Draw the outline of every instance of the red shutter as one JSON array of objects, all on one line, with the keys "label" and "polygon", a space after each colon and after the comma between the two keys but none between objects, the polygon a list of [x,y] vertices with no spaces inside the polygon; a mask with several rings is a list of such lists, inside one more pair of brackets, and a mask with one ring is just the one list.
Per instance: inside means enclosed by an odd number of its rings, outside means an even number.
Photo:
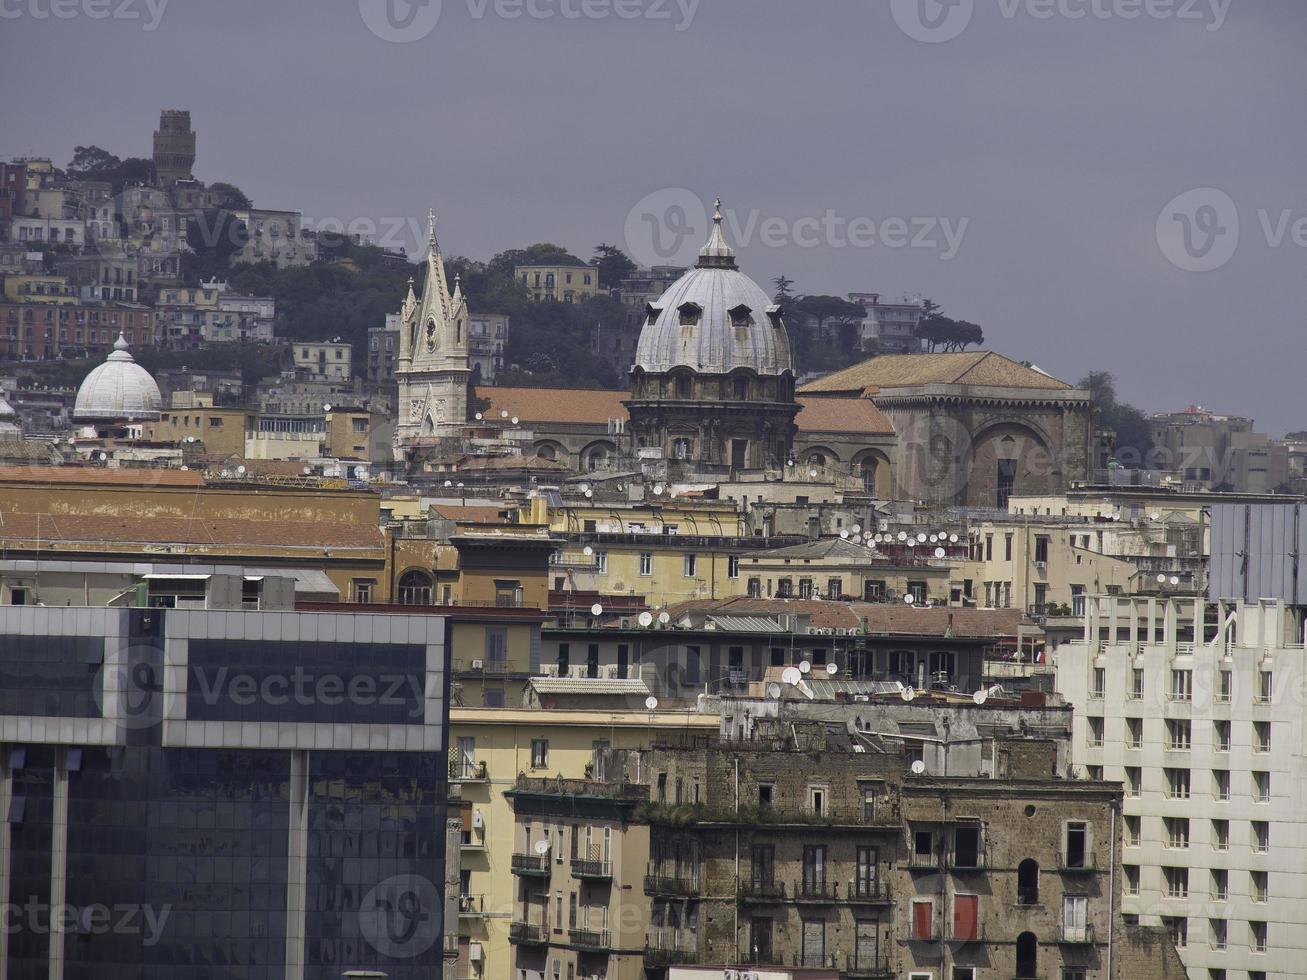
[{"label": "red shutter", "polygon": [[913,936],[917,939],[933,939],[933,906],[931,901],[914,901],[913,906]]},{"label": "red shutter", "polygon": [[978,904],[978,896],[970,895],[954,895],[954,917],[953,938],[970,940],[977,938]]}]

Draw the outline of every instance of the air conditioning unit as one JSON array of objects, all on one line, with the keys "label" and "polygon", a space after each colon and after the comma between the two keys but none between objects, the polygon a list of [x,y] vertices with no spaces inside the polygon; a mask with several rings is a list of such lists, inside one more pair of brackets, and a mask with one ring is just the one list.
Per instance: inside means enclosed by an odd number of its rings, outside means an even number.
[{"label": "air conditioning unit", "polygon": [[1047,562],[1043,561],[1035,561],[1034,565],[1036,569],[1042,570],[1047,568]]},{"label": "air conditioning unit", "polygon": [[471,669],[475,670],[479,670],[484,669],[484,661],[479,659],[471,661]]},{"label": "air conditioning unit", "polygon": [[469,950],[468,954],[470,962],[477,962],[481,961],[483,955],[481,942],[473,942],[469,944]]}]

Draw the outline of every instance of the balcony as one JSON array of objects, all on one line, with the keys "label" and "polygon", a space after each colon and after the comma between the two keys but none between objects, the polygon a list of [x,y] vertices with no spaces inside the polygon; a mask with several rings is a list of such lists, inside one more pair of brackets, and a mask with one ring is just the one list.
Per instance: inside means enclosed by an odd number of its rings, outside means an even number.
[{"label": "balcony", "polygon": [[821,903],[830,904],[838,900],[839,894],[839,887],[837,882],[822,880],[803,879],[796,884],[794,890],[794,901],[805,903]]},{"label": "balcony", "polygon": [[448,777],[451,782],[483,782],[488,781],[488,772],[486,762],[460,758],[450,759]]},{"label": "balcony", "polygon": [[548,946],[548,928],[542,924],[515,921],[510,923],[509,939],[511,944],[534,946]]},{"label": "balcony", "polygon": [[670,875],[651,873],[644,876],[644,891],[646,895],[680,896],[684,897],[697,896],[700,892],[700,882],[697,874],[683,875]]},{"label": "balcony", "polygon": [[484,852],[487,848],[484,831],[474,829],[462,832],[460,839],[460,851],[466,854]]},{"label": "balcony", "polygon": [[1093,945],[1095,941],[1093,924],[1087,924],[1071,926],[1064,923],[1059,933],[1058,943],[1068,945]]},{"label": "balcony", "polygon": [[967,943],[984,942],[984,927],[978,922],[972,930],[965,932],[959,933],[954,929],[949,929],[948,941],[952,943],[957,943],[962,944]]},{"label": "balcony", "polygon": [[1097,871],[1094,858],[1092,854],[1083,856],[1078,862],[1068,860],[1065,855],[1060,855],[1058,861],[1058,872],[1065,874],[1092,874]]},{"label": "balcony", "polygon": [[511,861],[511,874],[528,877],[549,877],[551,873],[549,855],[525,854],[513,854]]},{"label": "balcony", "polygon": [[481,894],[459,894],[458,899],[458,913],[460,918],[475,919],[487,916],[485,896]]},{"label": "balcony", "polygon": [[786,891],[784,884],[780,882],[750,879],[740,881],[738,892],[740,900],[747,903],[773,903],[785,901]]},{"label": "balcony", "polygon": [[591,880],[612,880],[612,862],[605,861],[581,859],[572,859],[571,864],[572,873],[575,878]]},{"label": "balcony", "polygon": [[570,944],[583,950],[608,950],[611,946],[611,939],[609,930],[569,929],[568,934]]},{"label": "balcony", "polygon": [[650,969],[664,969],[672,965],[693,963],[697,956],[697,937],[693,932],[684,929],[658,928],[651,931],[646,937],[644,956],[644,965]]},{"label": "balcony", "polygon": [[847,901],[853,904],[890,904],[892,900],[888,881],[877,879],[874,880],[850,882],[847,887]]}]

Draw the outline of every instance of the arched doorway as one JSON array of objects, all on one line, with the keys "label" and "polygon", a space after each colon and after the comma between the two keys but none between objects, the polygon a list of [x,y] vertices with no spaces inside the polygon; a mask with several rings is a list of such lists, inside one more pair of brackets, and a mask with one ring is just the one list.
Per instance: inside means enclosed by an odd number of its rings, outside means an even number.
[{"label": "arched doorway", "polygon": [[1039,905],[1039,865],[1035,860],[1028,858],[1019,863],[1018,867],[1017,904],[1022,905]]},{"label": "arched doorway", "polygon": [[1021,980],[1037,977],[1037,952],[1038,942],[1034,934],[1030,932],[1024,932],[1018,936],[1016,944],[1016,965],[1015,976]]},{"label": "arched doorway", "polygon": [[430,575],[420,570],[414,569],[406,572],[401,576],[398,585],[398,599],[401,604],[408,605],[432,605],[433,583]]}]

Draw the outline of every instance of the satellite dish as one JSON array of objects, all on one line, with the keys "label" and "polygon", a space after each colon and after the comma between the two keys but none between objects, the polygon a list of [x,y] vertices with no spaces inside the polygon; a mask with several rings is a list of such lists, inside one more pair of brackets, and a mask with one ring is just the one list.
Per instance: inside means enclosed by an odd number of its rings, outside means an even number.
[{"label": "satellite dish", "polygon": [[648,710],[652,712],[658,707],[658,699],[654,696],[648,696],[645,701],[645,705]]},{"label": "satellite dish", "polygon": [[904,596],[904,602],[909,605],[911,605],[915,602],[915,598],[913,594],[909,593]]},{"label": "satellite dish", "polygon": [[849,531],[844,529],[840,530],[840,537],[843,539],[848,539],[849,535]]},{"label": "satellite dish", "polygon": [[1121,514],[1118,512],[1112,514],[1112,521],[1121,521]]},{"label": "satellite dish", "polygon": [[506,410],[501,410],[501,418],[509,418],[509,412]]},{"label": "satellite dish", "polygon": [[325,412],[329,412],[332,410],[332,406],[329,404],[324,404],[323,409]]},{"label": "satellite dish", "polygon": [[188,466],[184,465],[180,466],[181,471],[188,471]]},{"label": "satellite dish", "polygon": [[536,842],[533,848],[536,854],[542,856],[546,855],[550,849],[549,843],[545,840],[541,840]]},{"label": "satellite dish", "polygon": [[782,689],[781,685],[774,682],[767,684],[766,693],[768,698],[772,700],[776,700],[780,698],[782,694]]},{"label": "satellite dish", "polygon": [[900,531],[897,536],[897,540],[901,542],[906,541],[908,537],[907,533],[903,531]]},{"label": "satellite dish", "polygon": [[988,696],[988,691],[983,689],[975,692],[972,698],[973,702],[977,705],[982,705],[986,703]]},{"label": "satellite dish", "polygon": [[960,540],[957,534],[950,534],[949,539],[950,543],[956,543]]},{"label": "satellite dish", "polygon": [[879,533],[877,533],[872,536],[872,539],[879,544],[882,540],[882,535]]},{"label": "satellite dish", "polygon": [[917,544],[916,540],[910,537],[906,543],[907,547],[911,548],[915,548]]},{"label": "satellite dish", "polygon": [[582,483],[577,486],[579,490],[584,493],[590,489],[589,483]]},{"label": "satellite dish", "polygon": [[596,603],[589,608],[592,615],[597,617],[602,615],[603,611],[603,605]]},{"label": "satellite dish", "polygon": [[906,702],[910,702],[916,698],[916,691],[910,686],[903,688],[900,695],[902,700]]},{"label": "satellite dish", "polygon": [[237,468],[237,473],[242,474],[246,473],[246,467],[243,465],[239,465]]},{"label": "satellite dish", "polygon": [[921,760],[915,760],[911,766],[912,773],[916,775],[923,775],[926,769],[925,763]]},{"label": "satellite dish", "polygon": [[805,675],[811,672],[812,668],[812,664],[808,661],[804,659],[799,665],[798,669]]},{"label": "satellite dish", "polygon": [[483,421],[483,413],[477,412],[475,415],[475,419],[479,421]]},{"label": "satellite dish", "polygon": [[654,485],[653,490],[654,495],[662,495],[664,491],[664,486],[660,483]]},{"label": "satellite dish", "polygon": [[588,545],[583,548],[583,555],[588,557],[593,555],[593,548]]},{"label": "satellite dish", "polygon": [[515,425],[519,424],[519,417],[513,416],[510,421]]},{"label": "satellite dish", "polygon": [[839,669],[838,665],[834,663],[828,663],[826,666],[826,671],[829,677],[834,677],[838,673]]},{"label": "satellite dish", "polygon": [[796,667],[791,666],[784,669],[782,673],[782,679],[784,683],[792,685],[797,685],[802,678],[802,672]]},{"label": "satellite dish", "polygon": [[1180,582],[1179,576],[1172,576],[1169,581],[1172,586],[1177,586]]},{"label": "satellite dish", "polygon": [[1159,521],[1161,516],[1159,512],[1155,511],[1150,514],[1150,519],[1153,521]]},{"label": "satellite dish", "polygon": [[447,479],[444,483],[444,487],[448,488],[453,486],[453,481]]},{"label": "satellite dish", "polygon": [[854,524],[851,531],[855,534],[861,533],[862,529],[859,524]]},{"label": "satellite dish", "polygon": [[658,616],[658,622],[662,625],[666,625],[669,623],[671,618],[669,612],[663,611]]},{"label": "satellite dish", "polygon": [[1160,584],[1165,584],[1167,577],[1163,574],[1158,574],[1156,577],[1157,582]]},{"label": "satellite dish", "polygon": [[587,498],[594,498],[594,493],[592,489],[586,489],[584,492],[584,496]]},{"label": "satellite dish", "polygon": [[927,541],[927,535],[923,532],[919,532],[917,536],[917,541],[923,543]]},{"label": "satellite dish", "polygon": [[647,628],[653,623],[653,617],[651,613],[646,611],[640,613],[637,619],[639,625]]},{"label": "satellite dish", "polygon": [[938,542],[939,538],[938,534],[932,534],[929,536],[929,540],[932,544]]},{"label": "satellite dish", "polygon": [[944,558],[946,555],[946,550],[942,547],[937,547],[934,552],[935,558]]}]

